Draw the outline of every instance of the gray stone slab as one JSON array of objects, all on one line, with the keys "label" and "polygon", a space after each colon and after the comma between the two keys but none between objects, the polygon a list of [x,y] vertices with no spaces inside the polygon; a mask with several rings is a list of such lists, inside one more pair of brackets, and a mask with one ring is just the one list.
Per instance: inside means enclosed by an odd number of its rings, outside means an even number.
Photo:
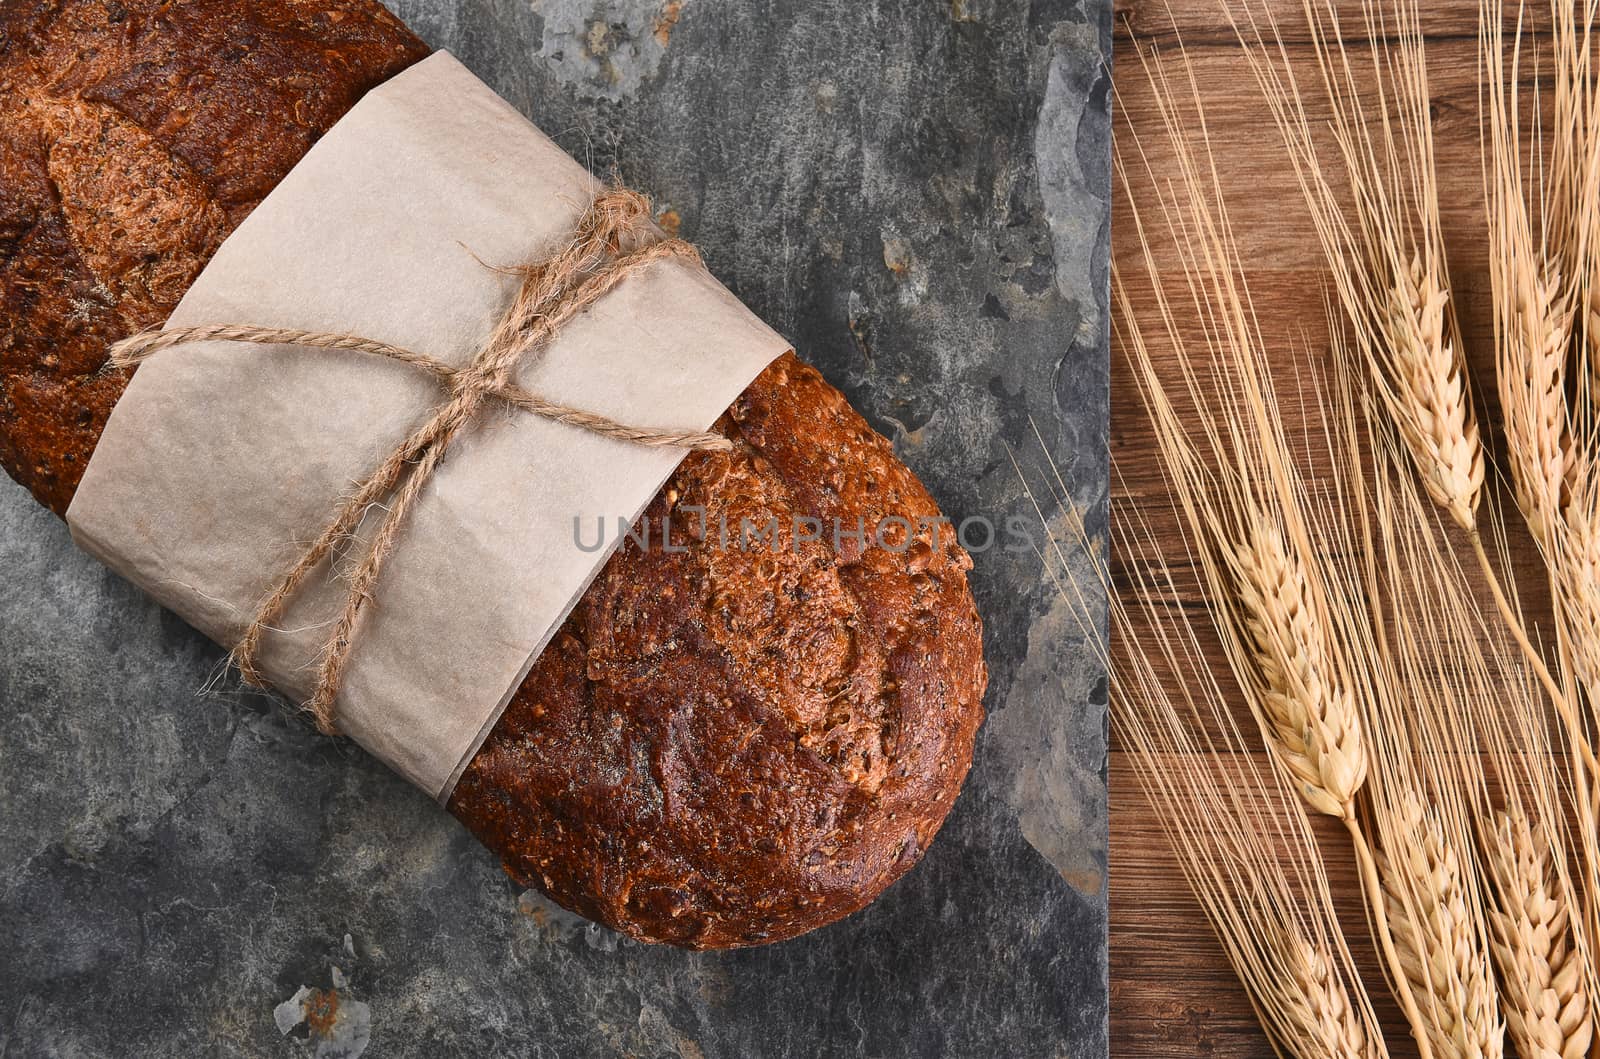
[{"label": "gray stone slab", "polygon": [[[321,739],[271,699],[238,691],[217,649],[72,549],[63,527],[7,482],[0,504],[0,1056],[457,1055],[755,1057],[1102,1056],[1106,1050],[1105,674],[1030,552],[980,551],[974,577],[993,677],[972,778],[925,862],[866,911],[794,942],[729,954],[692,954],[631,943],[517,890],[457,823],[349,744]],[[1067,495],[1044,514],[1058,534],[1079,519],[1104,549],[1106,475],[1109,0],[933,0],[903,4],[770,0],[397,0],[395,9],[431,43],[449,48],[577,156],[653,195],[734,291],[797,345],[896,446],[953,518],[1039,521],[1021,491],[1011,452],[1032,477],[1046,472],[1034,426],[1061,470]],[[339,988],[338,1043],[308,1041],[300,990]]]}]

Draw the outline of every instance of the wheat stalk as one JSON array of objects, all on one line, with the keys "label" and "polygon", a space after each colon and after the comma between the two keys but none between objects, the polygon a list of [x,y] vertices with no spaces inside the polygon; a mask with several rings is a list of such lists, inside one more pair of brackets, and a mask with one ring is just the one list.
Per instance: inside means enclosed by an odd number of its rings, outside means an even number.
[{"label": "wheat stalk", "polygon": [[[1271,63],[1263,34],[1239,35],[1285,144],[1342,306],[1376,392],[1400,431],[1407,452],[1430,497],[1463,530],[1513,637],[1568,725],[1572,746],[1589,771],[1600,771],[1568,693],[1549,670],[1510,599],[1505,579],[1490,560],[1477,524],[1484,477],[1484,457],[1467,381],[1458,324],[1451,309],[1439,213],[1426,58],[1415,0],[1401,0],[1384,14],[1363,0],[1364,30],[1373,41],[1386,40],[1391,22],[1395,44],[1374,45],[1372,78],[1362,83],[1344,45],[1337,14],[1328,0],[1303,0],[1352,207],[1346,207],[1325,176],[1306,109],[1281,41],[1276,45],[1281,62]],[[1512,455],[1525,454],[1517,478],[1534,524],[1542,530],[1548,477],[1564,472],[1559,349],[1571,320],[1562,314],[1561,289],[1536,269],[1496,272],[1495,291],[1520,291],[1519,309],[1497,309],[1496,321],[1518,341],[1500,348],[1523,352],[1517,370],[1500,372],[1503,402],[1512,388]],[[1494,137],[1494,229],[1509,250],[1531,248],[1515,165],[1514,93],[1509,100],[1497,62],[1490,77],[1490,110],[1503,134]],[[1484,55],[1500,56],[1498,9],[1483,13]],[[1377,115],[1369,118],[1366,88],[1378,98]]]},{"label": "wheat stalk", "polygon": [[[1543,551],[1555,610],[1559,654],[1583,695],[1588,711],[1587,719],[1570,719],[1564,712],[1566,743],[1581,750],[1587,746],[1600,696],[1600,483],[1594,472],[1598,458],[1592,438],[1574,449],[1571,465],[1579,469],[1567,481],[1569,499],[1554,526],[1548,547]],[[1588,902],[1579,918],[1583,936],[1591,938],[1600,931],[1600,836],[1595,825],[1600,801],[1600,772],[1580,754],[1570,767],[1570,796],[1578,823],[1573,842],[1577,852],[1572,869]],[[1586,952],[1591,989],[1600,989],[1600,981],[1590,953]]]},{"label": "wheat stalk", "polygon": [[[1181,115],[1162,71],[1145,64],[1172,156],[1159,179],[1145,163],[1173,236],[1190,302],[1182,315],[1166,302],[1154,253],[1137,209],[1132,217],[1170,356],[1180,380],[1174,396],[1155,366],[1125,288],[1114,275],[1120,317],[1128,323],[1122,338],[1169,477],[1175,506],[1187,526],[1207,599],[1214,609],[1228,663],[1283,774],[1313,809],[1340,818],[1351,841],[1377,945],[1389,968],[1391,983],[1424,1059],[1432,1059],[1427,1023],[1395,945],[1372,842],[1355,805],[1368,771],[1363,707],[1352,690],[1352,672],[1371,660],[1348,655],[1363,634],[1360,579],[1328,562],[1328,554],[1350,554],[1349,544],[1314,545],[1307,496],[1289,451],[1266,367],[1265,347],[1238,267],[1235,247],[1210,148],[1192,153],[1191,137],[1206,145],[1204,111]],[[1189,353],[1180,316],[1200,322],[1205,362]],[[1118,172],[1126,185],[1127,172],[1118,153]],[[1199,99],[1188,64],[1190,96]],[[1159,194],[1162,187],[1175,188],[1173,200]],[[1187,404],[1180,414],[1173,396]]]},{"label": "wheat stalk", "polygon": [[1361,629],[1358,697],[1373,732],[1368,803],[1378,839],[1378,865],[1390,939],[1398,955],[1397,996],[1413,998],[1419,1015],[1408,1018],[1420,1052],[1437,1056],[1499,1057],[1503,1048],[1473,855],[1470,793],[1450,763],[1462,760],[1473,736],[1458,716],[1455,650],[1475,642],[1459,611],[1438,605],[1458,581],[1429,530],[1430,502],[1413,489],[1398,425],[1375,413],[1381,403],[1363,395],[1351,356],[1334,331],[1334,392],[1345,417],[1364,409],[1371,453],[1370,465],[1346,442],[1347,458],[1337,462],[1351,491],[1369,490],[1374,506],[1362,509],[1358,523],[1363,585],[1372,620]]},{"label": "wheat stalk", "polygon": [[1551,858],[1548,843],[1537,837],[1526,816],[1501,813],[1487,860],[1500,905],[1490,913],[1494,954],[1500,970],[1508,1030],[1523,1059],[1579,1059],[1588,1055],[1594,1029],[1583,960],[1573,939],[1573,916]]},{"label": "wheat stalk", "polygon": [[[1577,820],[1575,869],[1587,904],[1582,917],[1587,934],[1600,928],[1600,792],[1600,770],[1592,746],[1595,660],[1600,648],[1594,637],[1595,586],[1592,559],[1593,472],[1600,463],[1593,414],[1576,414],[1567,401],[1567,363],[1571,354],[1595,367],[1586,344],[1596,336],[1587,319],[1600,220],[1594,196],[1600,131],[1588,71],[1588,44],[1595,8],[1587,3],[1581,39],[1570,7],[1554,3],[1556,70],[1554,149],[1546,172],[1539,141],[1531,149],[1541,192],[1536,201],[1524,197],[1518,83],[1523,38],[1520,17],[1513,46],[1504,44],[1502,0],[1486,0],[1481,18],[1480,49],[1488,92],[1486,184],[1490,233],[1490,274],[1494,310],[1497,384],[1500,390],[1514,496],[1546,563],[1555,605],[1558,655],[1567,670],[1562,695],[1550,694],[1562,719],[1566,746],[1572,754],[1569,795]],[[1545,224],[1536,243],[1529,213],[1534,207]],[[1583,682],[1587,703],[1572,681],[1574,674]],[[1578,391],[1591,390],[1587,380],[1580,377]],[[1581,333],[1574,344],[1574,317]]]},{"label": "wheat stalk", "polygon": [[[1425,56],[1415,2],[1402,0],[1382,15],[1369,3],[1362,3],[1367,36],[1384,41],[1392,27],[1395,42],[1373,50],[1373,78],[1364,85],[1345,47],[1336,12],[1327,0],[1302,0],[1331,116],[1330,127],[1351,193],[1348,207],[1336,194],[1325,173],[1292,65],[1266,9],[1272,47],[1252,16],[1248,33],[1236,25],[1244,50],[1280,132],[1331,273],[1334,292],[1352,324],[1354,342],[1366,360],[1385,406],[1401,427],[1411,459],[1433,498],[1462,529],[1473,530],[1484,477],[1482,446],[1467,384],[1458,326],[1453,313],[1439,219]],[[1376,91],[1380,117],[1367,117],[1367,87]]]},{"label": "wheat stalk", "polygon": [[[1588,1003],[1594,984],[1582,922],[1570,913],[1579,907],[1564,858],[1565,811],[1546,722],[1525,657],[1504,639],[1510,629],[1485,620],[1452,550],[1425,522],[1426,504],[1403,474],[1380,475],[1384,491],[1383,543],[1394,593],[1406,601],[1407,620],[1395,640],[1405,671],[1418,676],[1431,665],[1438,677],[1430,684],[1412,677],[1413,701],[1408,707],[1421,734],[1420,773],[1410,781],[1445,792],[1436,820],[1452,819],[1448,840],[1435,822],[1434,835],[1469,852],[1474,831],[1485,886],[1471,887],[1471,869],[1458,861],[1454,875],[1468,892],[1457,904],[1470,916],[1483,908],[1489,949],[1501,971],[1501,1011],[1523,1057],[1585,1054],[1593,1036]],[[1404,791],[1395,825],[1383,830],[1385,844],[1417,827],[1417,800]],[[1381,434],[1378,453],[1398,472],[1400,441]],[[1451,963],[1476,965],[1474,931],[1468,931]],[[1492,765],[1507,809],[1496,812],[1487,775]],[[1417,905],[1430,908],[1433,896],[1423,893]],[[1535,1050],[1535,1042],[1556,1046],[1554,1051]],[[1475,974],[1454,976],[1470,982]]]},{"label": "wheat stalk", "polygon": [[[1289,148],[1370,383],[1361,404],[1383,455],[1375,488],[1379,517],[1361,520],[1360,546],[1338,535],[1348,511],[1337,497],[1314,513],[1286,447],[1259,336],[1218,192],[1214,161],[1193,159],[1163,79],[1154,76],[1159,114],[1176,149],[1177,201],[1162,200],[1194,310],[1180,315],[1164,302],[1149,241],[1134,217],[1167,337],[1177,349],[1181,414],[1143,342],[1121,283],[1118,307],[1132,335],[1125,341],[1228,660],[1280,772],[1310,809],[1344,820],[1358,857],[1377,941],[1422,1056],[1500,1057],[1507,1027],[1527,1055],[1579,1055],[1593,1043],[1588,998],[1597,992],[1586,938],[1595,909],[1594,754],[1575,690],[1557,680],[1528,635],[1510,581],[1491,562],[1484,537],[1500,542],[1499,508],[1485,500],[1485,460],[1448,289],[1434,182],[1427,82],[1414,1],[1395,6],[1399,43],[1373,46],[1381,122],[1368,126],[1359,84],[1336,30],[1328,37],[1312,0],[1306,0],[1354,209],[1348,213],[1323,176],[1296,86],[1253,59]],[[1483,41],[1491,129],[1486,154],[1497,369],[1517,504],[1552,564],[1563,638],[1586,688],[1600,671],[1600,534],[1578,501],[1600,460],[1595,424],[1566,407],[1566,363],[1576,337],[1587,344],[1599,208],[1580,194],[1554,249],[1536,242],[1522,202],[1515,99],[1501,68],[1499,0],[1488,0]],[[1262,943],[1295,986],[1286,998],[1253,984],[1258,1009],[1288,1003],[1262,1021],[1298,1055],[1336,1049],[1338,999],[1318,1003],[1317,940],[1285,930]],[[1521,677],[1503,715],[1479,638],[1489,636],[1452,552],[1430,529],[1429,501],[1466,534],[1516,651],[1495,664]],[[1586,74],[1570,77],[1565,111],[1583,132],[1564,160],[1566,188],[1597,188],[1596,108]],[[1575,782],[1562,793],[1546,750],[1533,767],[1520,763],[1547,743],[1542,705],[1528,693],[1535,676],[1562,717]],[[1488,733],[1502,780],[1525,766],[1535,795],[1510,794],[1499,818],[1475,752],[1480,733]],[[1588,904],[1576,899],[1562,841],[1566,808],[1576,808]],[[1198,322],[1212,365],[1209,376],[1184,350],[1177,314]],[[1360,456],[1334,445],[1335,465],[1355,470],[1341,497],[1364,497]],[[1370,38],[1387,42],[1376,7],[1363,3]],[[1390,476],[1408,464],[1427,501]],[[1492,965],[1498,959],[1507,987],[1497,992]]]},{"label": "wheat stalk", "polygon": [[[1411,462],[1431,498],[1468,534],[1471,547],[1509,630],[1567,724],[1572,747],[1590,772],[1600,771],[1571,699],[1534,646],[1480,535],[1477,514],[1483,490],[1484,456],[1467,383],[1458,326],[1451,310],[1439,216],[1426,61],[1415,0],[1401,0],[1386,17],[1364,0],[1365,32],[1376,42],[1392,20],[1396,44],[1374,47],[1371,87],[1378,99],[1378,117],[1368,118],[1362,84],[1345,47],[1332,4],[1303,0],[1331,114],[1331,125],[1354,207],[1346,208],[1325,177],[1303,100],[1280,41],[1276,46],[1282,63],[1269,62],[1261,32],[1241,39],[1284,141],[1354,338],[1378,395],[1399,429]],[[1500,371],[1502,401],[1512,404],[1511,449],[1525,466],[1513,468],[1532,525],[1543,530],[1547,472],[1561,470],[1562,432],[1552,414],[1561,411],[1560,361],[1549,356],[1562,345],[1561,292],[1536,270],[1508,271],[1495,271],[1495,292],[1520,291],[1519,309],[1501,307],[1511,296],[1497,299],[1497,328],[1520,338],[1499,348],[1525,352],[1515,370]],[[1531,248],[1515,165],[1515,110],[1496,60],[1490,78],[1490,113],[1496,117],[1491,218],[1501,245],[1513,250]],[[1482,20],[1485,56],[1500,56],[1498,0],[1490,0]]]},{"label": "wheat stalk", "polygon": [[[1508,52],[1504,37],[1502,0],[1486,0],[1480,15],[1480,50],[1486,85],[1487,154],[1485,172],[1490,242],[1490,276],[1493,301],[1497,383],[1515,499],[1537,543],[1548,548],[1565,500],[1569,442],[1565,402],[1566,365],[1572,334],[1573,298],[1562,277],[1557,250],[1535,240],[1522,178],[1519,88],[1522,39],[1521,26]],[[1541,212],[1554,215],[1561,198],[1540,199]]]},{"label": "wheat stalk", "polygon": [[[1181,609],[1169,606],[1175,591],[1166,568],[1148,558],[1152,537],[1141,523],[1142,533],[1118,527],[1120,552],[1146,559],[1135,574],[1134,607],[1112,603],[1111,634],[1118,644],[1145,643],[1147,649],[1112,658],[1112,716],[1123,745],[1131,751],[1143,787],[1188,880],[1269,1037],[1287,1053],[1311,1059],[1379,1059],[1387,1054],[1370,1005],[1341,937],[1331,895],[1315,843],[1302,814],[1293,811],[1295,793],[1281,785],[1280,773],[1258,771],[1227,711],[1226,698],[1206,664],[1196,633]],[[1175,690],[1157,676],[1152,660],[1181,678]]]},{"label": "wheat stalk", "polygon": [[[1193,221],[1189,247],[1179,247],[1194,314],[1208,321],[1206,346],[1216,378],[1203,378],[1160,288],[1159,273],[1138,213],[1134,220],[1186,396],[1199,414],[1188,418],[1175,407],[1138,326],[1129,326],[1124,343],[1183,515],[1190,526],[1229,657],[1269,743],[1315,810],[1353,821],[1353,800],[1367,772],[1362,737],[1330,613],[1327,593],[1307,559],[1316,553],[1305,521],[1303,495],[1263,371],[1262,340],[1232,265],[1233,246],[1225,207],[1216,193],[1214,162],[1189,148],[1189,133],[1162,71],[1147,68],[1179,173],[1178,202],[1161,206],[1170,223],[1179,214]],[[1125,285],[1117,283],[1117,299],[1126,321],[1136,321]]]},{"label": "wheat stalk", "polygon": [[[1592,430],[1600,407],[1600,264],[1600,210],[1594,207],[1600,193],[1600,99],[1594,91],[1591,59],[1595,1],[1553,0],[1551,34],[1553,62],[1549,161],[1544,176],[1547,189],[1541,217],[1543,227],[1558,256],[1562,272],[1568,281],[1568,300],[1574,308],[1574,360],[1578,368],[1577,400]],[[1583,10],[1581,27],[1577,15]]]},{"label": "wheat stalk", "polygon": [[[1118,593],[1078,520],[1067,521],[1078,564],[1050,533],[1046,512],[1013,454],[1013,465],[1050,544],[1039,556],[1061,599],[1068,604],[1111,675],[1112,724],[1185,876],[1276,1051],[1306,1059],[1387,1059],[1388,1053],[1368,997],[1343,939],[1315,840],[1279,770],[1259,768],[1229,710],[1226,695],[1205,658],[1198,631],[1180,605],[1170,569],[1156,557],[1155,535],[1137,511],[1113,522],[1113,532],[1132,588]],[[1038,446],[1049,466],[1047,490],[1055,507],[1068,508],[1072,496],[1041,437]],[[1111,648],[1098,627],[1096,596],[1084,590],[1075,571],[1099,580],[1110,614]]]}]

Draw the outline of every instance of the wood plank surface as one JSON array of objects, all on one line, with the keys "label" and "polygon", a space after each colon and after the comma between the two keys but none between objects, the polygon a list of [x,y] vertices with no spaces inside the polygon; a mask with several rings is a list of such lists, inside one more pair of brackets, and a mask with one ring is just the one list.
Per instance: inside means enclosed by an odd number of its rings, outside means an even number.
[{"label": "wood plank surface", "polygon": [[[1320,356],[1326,347],[1322,257],[1278,134],[1225,12],[1224,0],[1118,0],[1116,33],[1116,137],[1125,157],[1136,135],[1159,181],[1166,156],[1149,82],[1137,58],[1136,45],[1155,45],[1171,73],[1178,74],[1179,43],[1192,62],[1245,273],[1275,365],[1292,373],[1296,356]],[[1167,847],[1159,821],[1142,798],[1128,755],[1114,741],[1111,756],[1111,854],[1110,927],[1112,1055],[1126,1059],[1187,1056],[1267,1057],[1273,1054]],[[1492,400],[1493,385],[1478,107],[1478,4],[1452,0],[1422,5],[1447,250],[1482,418],[1497,422]],[[1156,446],[1129,373],[1114,353],[1112,379],[1113,520],[1143,519],[1159,542],[1179,539],[1159,472]],[[1331,882],[1363,970],[1395,1057],[1415,1054],[1366,939],[1353,862],[1336,832],[1323,835]],[[1276,23],[1315,120],[1327,111],[1313,89],[1319,83],[1300,0],[1254,0],[1254,10]],[[1130,280],[1143,269],[1128,196],[1153,211],[1151,176],[1130,165],[1129,183],[1114,190],[1112,255]],[[1315,416],[1285,416],[1290,444],[1316,451]],[[1514,555],[1521,585],[1538,584],[1536,555],[1519,540]],[[1363,38],[1361,0],[1338,0],[1347,38]],[[1177,269],[1171,243],[1157,225],[1149,231],[1158,268]],[[1237,705],[1240,725],[1252,732],[1249,714]],[[1245,7],[1236,0],[1229,6],[1241,18]]]}]

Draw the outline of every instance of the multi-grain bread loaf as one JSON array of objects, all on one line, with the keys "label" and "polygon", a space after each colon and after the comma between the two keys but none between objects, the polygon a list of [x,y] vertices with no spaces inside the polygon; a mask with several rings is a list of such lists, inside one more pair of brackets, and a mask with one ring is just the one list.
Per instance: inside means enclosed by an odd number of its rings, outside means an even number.
[{"label": "multi-grain bread loaf", "polygon": [[[502,858],[509,874],[579,912],[641,939],[698,947],[731,947],[788,938],[861,908],[917,861],[949,810],[969,766],[985,680],[980,626],[965,578],[970,564],[921,484],[818,372],[787,354],[755,380],[716,426],[737,443],[733,453],[689,455],[645,515],[671,518],[678,551],[627,543],[609,562],[533,669],[454,791],[449,809]],[[359,95],[427,53],[399,21],[370,0],[7,0],[0,4],[0,465],[54,511],[64,512],[125,379],[105,366],[108,343],[163,320],[223,239]],[[795,514],[852,529],[898,515],[920,529],[890,550],[847,534],[793,541]],[[725,546],[715,528],[722,519],[783,526],[778,548]]]}]

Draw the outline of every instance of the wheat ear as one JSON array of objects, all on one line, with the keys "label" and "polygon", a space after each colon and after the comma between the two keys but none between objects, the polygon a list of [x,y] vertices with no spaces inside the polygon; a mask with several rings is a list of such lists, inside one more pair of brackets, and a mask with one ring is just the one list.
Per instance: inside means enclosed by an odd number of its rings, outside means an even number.
[{"label": "wheat ear", "polygon": [[1315,811],[1343,819],[1353,816],[1355,795],[1366,778],[1367,762],[1359,717],[1350,691],[1330,667],[1323,623],[1318,619],[1302,567],[1285,547],[1282,537],[1268,518],[1251,519],[1253,533],[1234,553],[1234,568],[1243,638],[1251,650],[1260,687],[1259,698],[1271,747],[1296,782],[1301,794]]},{"label": "wheat ear", "polygon": [[1467,531],[1475,530],[1478,501],[1484,481],[1484,458],[1476,421],[1466,387],[1460,352],[1449,338],[1447,328],[1448,293],[1433,270],[1425,267],[1420,257],[1413,257],[1409,267],[1397,272],[1384,322],[1388,350],[1393,360],[1391,371],[1393,386],[1385,390],[1403,438],[1431,499],[1448,512],[1452,520]]},{"label": "wheat ear", "polygon": [[1497,377],[1507,441],[1507,453],[1516,501],[1535,539],[1548,547],[1564,502],[1568,463],[1564,385],[1572,312],[1555,266],[1547,263],[1542,267],[1521,259],[1514,247],[1498,249],[1507,272],[1509,319],[1498,344],[1499,358]]},{"label": "wheat ear", "polygon": [[1334,958],[1325,944],[1314,942],[1303,933],[1296,931],[1291,935],[1280,938],[1277,946],[1295,981],[1295,988],[1287,992],[1293,1003],[1285,1008],[1286,1020],[1299,1028],[1294,1039],[1304,1042],[1299,1053],[1303,1055],[1317,1054],[1333,1057],[1355,1057],[1369,1054],[1369,1038],[1361,1016],[1353,1005],[1343,979],[1336,971]]},{"label": "wheat ear", "polygon": [[1500,814],[1493,845],[1486,855],[1488,870],[1498,896],[1497,907],[1489,913],[1493,952],[1501,974],[1503,1006],[1508,1029],[1522,1059],[1577,1059],[1587,1056],[1595,1033],[1583,961],[1572,934],[1572,915],[1549,854],[1548,843],[1541,842],[1523,814]]},{"label": "wheat ear", "polygon": [[[1561,521],[1554,551],[1548,558],[1556,606],[1564,625],[1565,645],[1576,676],[1588,692],[1592,705],[1600,691],[1600,484],[1593,481],[1594,469],[1585,474],[1587,481],[1573,483],[1572,498]],[[1578,463],[1586,467],[1590,460],[1584,459]]]},{"label": "wheat ear", "polygon": [[1600,289],[1600,212],[1594,204],[1600,191],[1600,118],[1592,68],[1596,6],[1593,0],[1580,4],[1553,1],[1550,38],[1553,57],[1549,159],[1543,173],[1546,190],[1542,220],[1547,240],[1555,246],[1576,312],[1574,358],[1578,376],[1576,391],[1580,411],[1592,424],[1600,407]]},{"label": "wheat ear", "polygon": [[1386,844],[1379,858],[1394,939],[1413,994],[1429,1011],[1427,1030],[1435,1055],[1495,1059],[1503,1054],[1503,1030],[1495,1014],[1495,988],[1472,929],[1473,920],[1459,860],[1435,814],[1414,792],[1407,791],[1394,800],[1394,835],[1403,835],[1410,841]]}]

